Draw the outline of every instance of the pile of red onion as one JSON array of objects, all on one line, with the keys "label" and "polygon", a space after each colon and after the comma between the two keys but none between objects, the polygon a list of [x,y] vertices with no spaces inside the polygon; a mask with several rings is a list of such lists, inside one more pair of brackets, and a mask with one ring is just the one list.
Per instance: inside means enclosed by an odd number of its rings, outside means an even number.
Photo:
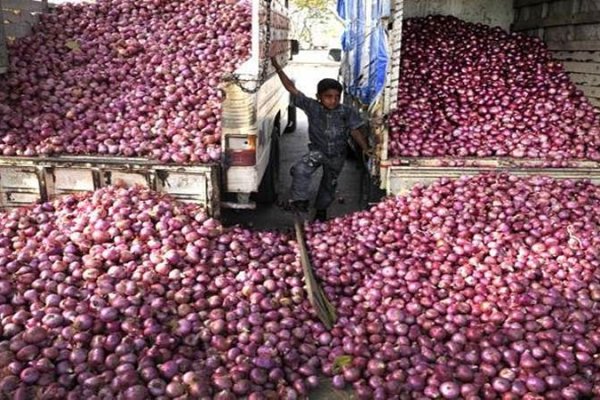
[{"label": "pile of red onion", "polygon": [[330,377],[335,388],[353,387],[360,399],[429,398],[464,399],[571,399],[600,396],[600,282],[598,250],[600,243],[600,188],[585,181],[558,181],[544,177],[520,178],[503,175],[485,175],[440,181],[427,188],[417,187],[407,196],[388,199],[368,210],[324,223],[306,224],[308,245],[315,271],[339,315],[331,332],[318,321],[305,293],[296,242],[288,234],[223,227],[196,205],[185,205],[144,189],[111,188],[0,214],[0,395],[15,398],[146,398],[257,399],[301,398],[318,385],[321,373]]},{"label": "pile of red onion", "polygon": [[557,161],[572,159],[600,160],[600,121],[596,110],[570,80],[561,63],[555,60],[540,39],[519,34],[508,33],[499,28],[465,22],[450,16],[432,16],[424,18],[407,19],[403,26],[401,74],[398,96],[398,108],[390,115],[390,156],[426,156],[539,158]]},{"label": "pile of red onion", "polygon": [[9,47],[10,67],[8,74],[0,76],[0,154],[8,156],[29,156],[59,154],[137,156],[178,163],[210,163],[220,159],[220,112],[222,97],[217,88],[224,73],[231,72],[250,54],[250,6],[247,2],[198,0],[100,0],[95,4],[58,6],[53,12],[43,15],[31,36],[18,40]]},{"label": "pile of red onion", "polygon": [[[333,381],[337,388],[351,383],[363,398],[389,399],[398,396],[402,398],[489,399],[575,399],[583,395],[600,397],[600,281],[598,249],[600,245],[600,188],[588,182],[560,181],[545,177],[521,178],[503,175],[484,175],[476,177],[440,181],[427,188],[416,187],[408,196],[389,199],[368,210],[324,224],[309,225],[309,245],[317,272],[326,282],[325,290],[334,301],[340,317],[329,338],[321,343],[330,351],[323,370],[334,374]],[[339,368],[339,360],[347,360],[345,367]]]},{"label": "pile of red onion", "polygon": [[185,205],[144,189],[107,188],[90,195],[69,196],[59,201],[11,211],[0,215],[0,316],[2,323],[0,347],[0,393],[16,399],[44,398],[53,399],[115,398],[144,400],[150,398],[235,399],[245,395],[252,400],[268,398],[293,398],[318,384],[319,359],[328,356],[323,350],[317,351],[315,336],[325,328],[315,320],[302,287],[301,272],[295,247],[285,235],[266,232],[255,233],[237,228],[225,229],[196,205]]}]

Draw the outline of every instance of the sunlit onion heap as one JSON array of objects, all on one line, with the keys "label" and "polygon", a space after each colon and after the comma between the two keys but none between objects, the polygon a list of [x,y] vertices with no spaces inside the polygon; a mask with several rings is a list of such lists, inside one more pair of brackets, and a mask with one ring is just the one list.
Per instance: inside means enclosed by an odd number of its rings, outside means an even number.
[{"label": "sunlit onion heap", "polygon": [[484,175],[479,177],[440,181],[429,188],[416,188],[408,196],[389,199],[366,211],[322,225],[311,225],[310,245],[318,273],[328,284],[327,291],[335,301],[340,318],[332,333],[326,372],[337,357],[350,354],[352,362],[332,379],[339,388],[351,381],[364,397],[389,398],[403,392],[403,397],[456,398],[528,398],[573,399],[583,393],[600,396],[600,306],[600,279],[598,251],[600,243],[600,188],[588,182],[562,181],[539,177],[525,179],[500,175]]},{"label": "sunlit onion heap", "polygon": [[319,361],[313,336],[318,330],[301,284],[301,273],[295,245],[289,243],[284,235],[266,232],[256,233],[240,229],[225,230],[197,206],[182,204],[143,189],[107,188],[90,195],[70,196],[56,202],[10,211],[0,216],[0,316],[2,320],[2,340],[0,344],[1,392],[20,398],[56,398],[83,399],[95,395],[105,399],[122,395],[124,399],[173,398],[204,398],[231,399],[246,395],[251,399],[280,398],[316,386]]},{"label": "sunlit onion heap", "polygon": [[417,187],[407,196],[387,199],[369,210],[307,226],[307,241],[313,265],[340,317],[331,331],[326,331],[311,309],[304,290],[296,243],[286,234],[223,227],[197,206],[185,205],[143,189],[111,188],[0,214],[0,369],[0,392],[12,398],[110,398],[287,399],[301,398],[319,384],[319,374],[327,376],[336,388],[353,388],[360,399],[429,398],[575,399],[583,395],[600,397],[600,308],[599,244],[600,188],[585,181],[554,180],[543,177],[520,178],[503,175],[482,176],[439,181],[428,188]]},{"label": "sunlit onion heap", "polygon": [[431,16],[406,20],[403,24],[401,78],[399,82],[398,107],[390,118],[391,132],[389,148],[392,156],[427,156],[540,158],[557,161],[580,159],[600,160],[600,121],[597,113],[582,93],[570,80],[561,63],[555,60],[540,39],[519,34],[508,33],[499,28],[465,22],[453,17]]},{"label": "sunlit onion heap", "polygon": [[52,12],[42,16],[32,35],[18,40],[9,48],[10,68],[7,74],[0,76],[0,154],[30,156],[56,154],[137,156],[178,163],[209,163],[220,159],[220,114],[222,98],[217,89],[223,73],[232,72],[250,54],[250,3],[231,1],[190,0],[98,0],[97,4],[59,6]]}]

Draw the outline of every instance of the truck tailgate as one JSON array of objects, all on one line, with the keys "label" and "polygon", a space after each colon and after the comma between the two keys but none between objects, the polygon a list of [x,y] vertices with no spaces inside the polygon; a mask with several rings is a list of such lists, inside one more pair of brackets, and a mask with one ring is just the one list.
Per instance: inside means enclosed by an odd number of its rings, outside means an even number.
[{"label": "truck tailgate", "polygon": [[138,158],[117,158],[73,156],[40,158],[30,157],[0,157],[0,208],[7,209],[29,204],[34,202],[51,200],[62,195],[77,192],[93,191],[105,186],[120,182],[130,185],[138,184],[163,193],[167,193],[179,200],[204,205],[211,215],[218,216],[220,211],[219,206],[220,197],[219,190],[219,169],[217,165],[172,165],[162,164]]},{"label": "truck tailgate", "polygon": [[381,187],[389,194],[407,194],[415,184],[427,185],[441,178],[455,178],[483,173],[506,173],[520,176],[543,175],[561,179],[586,179],[600,185],[600,163],[592,161],[577,161],[569,163],[569,167],[560,168],[546,167],[544,162],[540,160],[528,160],[508,158],[474,158],[468,159],[434,158],[398,158],[381,163]]}]

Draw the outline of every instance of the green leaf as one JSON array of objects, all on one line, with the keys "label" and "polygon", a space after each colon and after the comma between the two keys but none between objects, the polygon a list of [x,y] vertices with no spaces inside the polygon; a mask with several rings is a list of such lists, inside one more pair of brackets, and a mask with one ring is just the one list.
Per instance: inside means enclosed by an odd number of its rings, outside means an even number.
[{"label": "green leaf", "polygon": [[341,372],[341,369],[347,366],[351,365],[351,364],[353,360],[352,356],[347,355],[343,355],[335,358],[334,363],[333,361],[332,371],[337,374],[337,373]]},{"label": "green leaf", "polygon": [[66,47],[73,51],[77,51],[80,50],[80,45],[78,41],[76,40],[67,40],[65,44]]},{"label": "green leaf", "polygon": [[333,2],[330,0],[292,0],[291,3],[298,8],[301,9],[316,10],[314,9],[322,10],[326,9]]}]

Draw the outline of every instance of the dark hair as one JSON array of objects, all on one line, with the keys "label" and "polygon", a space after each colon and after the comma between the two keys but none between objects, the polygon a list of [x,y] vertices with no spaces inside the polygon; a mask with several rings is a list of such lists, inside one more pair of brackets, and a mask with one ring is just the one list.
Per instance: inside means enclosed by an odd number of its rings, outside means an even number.
[{"label": "dark hair", "polygon": [[328,90],[333,89],[337,90],[341,94],[343,90],[341,83],[334,79],[328,78],[327,78],[320,80],[317,86],[317,94],[319,95]]}]

